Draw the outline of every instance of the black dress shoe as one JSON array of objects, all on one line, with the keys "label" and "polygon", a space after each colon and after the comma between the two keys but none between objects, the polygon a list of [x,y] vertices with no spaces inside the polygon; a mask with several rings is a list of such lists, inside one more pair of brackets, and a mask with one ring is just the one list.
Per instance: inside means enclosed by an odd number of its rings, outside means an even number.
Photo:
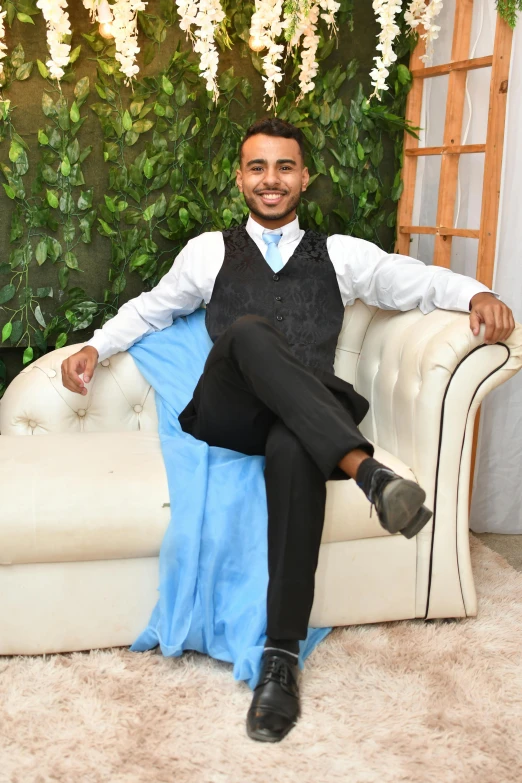
[{"label": "black dress shoe", "polygon": [[300,714],[299,692],[297,683],[298,677],[298,666],[297,659],[283,652],[265,651],[263,655],[261,672],[247,716],[247,735],[253,739],[266,742],[277,742],[284,738],[295,724]]},{"label": "black dress shoe", "polygon": [[432,512],[423,505],[426,495],[424,490],[415,482],[401,477],[388,468],[377,468],[371,478],[371,487],[368,496],[371,503],[375,506],[380,522],[384,529],[393,534],[399,532],[407,538],[412,538],[424,527],[432,516]]}]

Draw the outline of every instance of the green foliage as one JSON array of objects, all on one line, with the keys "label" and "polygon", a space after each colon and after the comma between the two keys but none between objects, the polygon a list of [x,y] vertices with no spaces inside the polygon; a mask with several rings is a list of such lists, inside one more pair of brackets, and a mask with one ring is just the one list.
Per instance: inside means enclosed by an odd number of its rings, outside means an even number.
[{"label": "green foliage", "polygon": [[[31,150],[16,130],[10,100],[0,100],[0,138],[4,152],[0,166],[4,194],[11,213],[9,261],[0,263],[0,325],[3,343],[24,348],[24,365],[53,347],[63,347],[72,333],[107,321],[117,312],[131,276],[138,277],[142,289],[151,289],[171,267],[174,258],[188,240],[204,231],[227,228],[242,223],[249,213],[235,182],[240,143],[247,128],[266,109],[254,104],[252,82],[229,66],[219,75],[220,100],[213,104],[189,45],[179,43],[166,65],[136,82],[132,92],[125,87],[112,44],[101,38],[96,29],[82,35],[83,44],[75,48],[66,76],[69,98],[50,78],[44,61],[26,62],[23,46],[19,43],[5,62],[4,92],[15,82],[37,79],[42,82],[42,119]],[[323,68],[315,80],[315,89],[296,105],[296,62],[289,62],[276,114],[302,128],[306,142],[310,184],[299,210],[301,225],[329,232],[348,233],[380,243],[380,227],[394,225],[396,206],[403,186],[400,179],[404,102],[412,80],[407,68],[399,63],[390,74],[391,90],[376,104],[368,103],[362,85],[354,86],[358,62],[326,66],[336,41],[323,37],[318,51]],[[93,241],[93,229],[105,245],[108,270],[101,303],[82,288],[81,248]],[[247,48],[251,8],[224,0],[227,19],[217,36],[221,49],[234,44],[259,67],[259,56]],[[149,40],[144,52],[145,63],[152,63],[177,15],[173,0],[159,0],[159,15],[139,14],[139,25]],[[106,188],[100,193],[86,179],[81,166],[93,149],[89,143],[94,122],[100,125],[104,147],[97,151],[97,165],[106,166]],[[76,79],[74,61],[81,57],[82,47],[96,60],[97,77],[93,86],[87,77]],[[24,23],[37,12],[33,0],[6,4],[16,10],[12,19]],[[348,28],[352,23],[352,0],[344,0],[339,15]],[[394,148],[397,167],[391,176],[383,173],[383,163]],[[41,267],[46,273],[45,286],[37,286],[31,281]],[[5,372],[0,361],[0,396],[5,386]],[[404,36],[402,55],[410,45]]]},{"label": "green foliage", "polygon": [[[89,325],[98,306],[90,302],[87,316],[85,303],[74,302],[66,313],[68,301],[60,305],[49,320],[43,311],[47,309],[47,299],[53,299],[56,277],[61,290],[68,288],[70,269],[80,272],[75,251],[79,242],[90,242],[90,229],[96,218],[96,210],[92,209],[92,191],[87,204],[86,194],[77,195],[77,189],[85,184],[81,164],[92,148],[81,148],[76,136],[86,118],[80,116],[80,109],[90,93],[88,80],[83,78],[74,87],[75,99],[71,107],[58,89],[50,83],[48,89],[55,92],[43,91],[42,110],[47,123],[37,132],[40,157],[36,175],[31,184],[27,182],[29,169],[28,146],[15,130],[12,119],[13,110],[8,100],[0,103],[1,138],[9,140],[9,162],[0,164],[5,193],[15,204],[11,220],[9,263],[1,264],[0,271],[9,276],[9,282],[0,289],[0,302],[6,321],[2,327],[2,343],[8,341],[12,346],[27,344],[23,357],[24,364],[33,360],[36,349],[43,354],[47,349],[47,339],[51,333],[64,328],[76,330]],[[48,275],[53,278],[53,285],[33,289],[30,279],[33,261],[40,267],[47,262],[55,268]],[[13,52],[6,72],[20,81],[20,69],[27,65],[23,48],[20,43]]]},{"label": "green foliage", "polygon": [[522,0],[496,0],[496,5],[499,15],[509,24],[511,28],[515,28],[518,18],[518,14],[522,9]]}]

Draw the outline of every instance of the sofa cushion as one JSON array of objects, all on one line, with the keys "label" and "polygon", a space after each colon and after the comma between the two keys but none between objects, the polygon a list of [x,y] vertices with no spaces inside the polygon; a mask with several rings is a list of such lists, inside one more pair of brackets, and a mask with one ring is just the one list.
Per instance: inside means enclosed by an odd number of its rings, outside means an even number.
[{"label": "sofa cushion", "polygon": [[[79,561],[157,556],[170,518],[168,485],[158,433],[138,432],[63,434],[40,437],[0,436],[0,469],[3,480],[0,523],[0,564]],[[323,543],[389,535],[380,527],[375,511],[370,519],[369,503],[354,481],[328,482],[327,505]],[[390,455],[376,448],[376,456],[399,473],[412,477],[408,468]]]}]

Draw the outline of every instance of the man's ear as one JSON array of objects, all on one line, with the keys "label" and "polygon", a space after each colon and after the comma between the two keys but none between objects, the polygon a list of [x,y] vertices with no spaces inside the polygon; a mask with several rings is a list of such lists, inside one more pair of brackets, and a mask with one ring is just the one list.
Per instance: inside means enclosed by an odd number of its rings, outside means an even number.
[{"label": "man's ear", "polygon": [[236,183],[240,192],[243,192],[242,184],[242,174],[240,169],[238,168],[236,171]]},{"label": "man's ear", "polygon": [[302,175],[302,191],[305,191],[308,185],[308,184],[310,177],[309,172],[307,167],[304,167]]}]

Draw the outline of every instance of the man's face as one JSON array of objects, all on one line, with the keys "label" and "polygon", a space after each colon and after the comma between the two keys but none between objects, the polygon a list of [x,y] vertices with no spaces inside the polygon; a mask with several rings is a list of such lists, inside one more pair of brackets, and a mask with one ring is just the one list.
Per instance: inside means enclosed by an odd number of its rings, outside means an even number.
[{"label": "man's face", "polygon": [[243,193],[247,206],[256,220],[266,228],[278,228],[294,219],[297,206],[309,180],[308,170],[304,165],[298,143],[293,139],[257,134],[247,139],[243,146],[240,167],[235,175],[239,190]]}]

